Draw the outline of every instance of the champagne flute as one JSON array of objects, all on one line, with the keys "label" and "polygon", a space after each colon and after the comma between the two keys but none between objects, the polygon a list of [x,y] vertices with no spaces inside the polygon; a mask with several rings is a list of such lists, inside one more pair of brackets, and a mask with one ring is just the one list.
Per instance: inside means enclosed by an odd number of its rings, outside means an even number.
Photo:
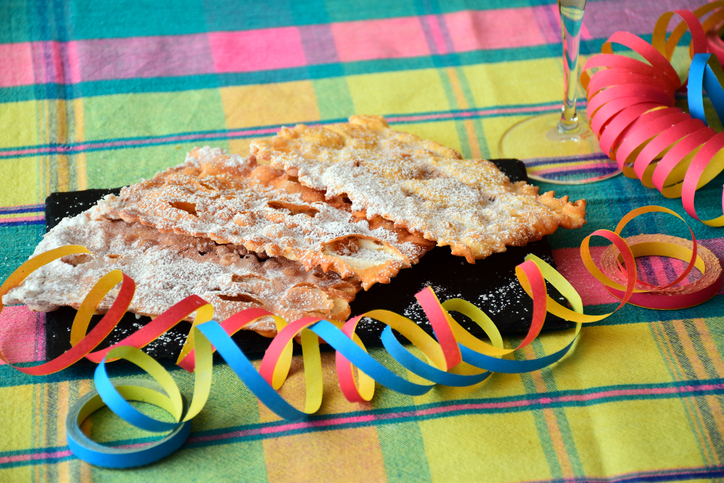
[{"label": "champagne flute", "polygon": [[577,111],[577,97],[580,35],[586,0],[558,0],[562,33],[564,84],[564,100],[561,112],[543,114],[526,119],[516,124],[507,131],[501,139],[499,145],[500,157],[521,159],[525,164],[530,178],[540,181],[559,184],[583,184],[604,180],[621,173],[616,163],[599,150],[598,141],[590,128],[585,113]]}]

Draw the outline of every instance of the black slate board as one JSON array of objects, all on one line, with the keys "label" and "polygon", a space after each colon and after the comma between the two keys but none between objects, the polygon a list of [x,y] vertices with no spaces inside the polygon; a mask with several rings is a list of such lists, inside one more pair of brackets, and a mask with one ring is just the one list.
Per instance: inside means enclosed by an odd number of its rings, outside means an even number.
[{"label": "black slate board", "polygon": [[[520,286],[515,275],[515,267],[522,262],[527,254],[532,253],[552,264],[551,250],[546,239],[521,247],[514,247],[469,265],[462,257],[452,256],[448,247],[438,247],[426,254],[416,266],[401,271],[389,284],[377,284],[368,291],[359,293],[351,306],[353,316],[375,309],[387,309],[404,315],[414,320],[431,334],[431,329],[423,312],[413,296],[428,285],[432,287],[441,301],[457,297],[463,298],[475,304],[489,314],[502,333],[508,335],[524,335],[529,328],[532,305],[530,299]],[[73,216],[89,208],[107,194],[120,192],[119,188],[110,190],[91,190],[51,194],[46,201],[46,222],[48,231],[66,216]],[[70,330],[75,311],[67,306],[46,315],[46,357],[51,360],[69,349]],[[148,345],[144,351],[159,359],[175,359],[190,327],[189,323],[183,322],[162,338]],[[249,357],[256,358],[262,355],[271,340],[249,331],[240,331],[233,339]],[[134,314],[126,314],[112,334],[99,348],[107,347],[135,331],[151,319],[144,317],[137,318]],[[379,344],[379,335],[384,326],[378,322],[362,321],[357,332],[365,344],[371,346]],[[524,164],[517,160],[492,160],[513,181],[527,180]],[[559,318],[549,315],[543,330],[556,330],[568,328],[572,325]],[[479,328],[462,316],[455,317],[475,335],[483,334]],[[91,323],[91,328],[101,317],[97,315]]]}]

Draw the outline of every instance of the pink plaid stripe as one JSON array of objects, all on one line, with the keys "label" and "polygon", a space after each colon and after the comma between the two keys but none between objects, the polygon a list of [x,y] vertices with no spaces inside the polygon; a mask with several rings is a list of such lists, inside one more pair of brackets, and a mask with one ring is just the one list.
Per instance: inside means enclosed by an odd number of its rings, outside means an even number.
[{"label": "pink plaid stripe", "polygon": [[296,67],[306,65],[306,60],[298,29],[294,27],[235,32],[218,32],[209,34],[209,40],[212,51],[214,66],[217,72],[245,72]]},{"label": "pink plaid stripe", "polygon": [[456,51],[461,52],[482,49],[495,49],[545,44],[548,39],[537,28],[536,17],[543,13],[538,11],[545,7],[536,7],[521,9],[505,9],[489,11],[469,11],[459,12],[447,15],[445,19]]},{"label": "pink plaid stripe", "polygon": [[83,81],[171,76],[194,75],[214,72],[211,48],[204,34],[193,35],[90,40],[72,43],[77,47],[77,62],[79,63]]},{"label": "pink plaid stripe", "polygon": [[[560,28],[555,4],[533,7],[475,11],[461,11],[447,14],[332,23],[328,25],[273,28],[233,32],[218,32],[199,34],[82,40],[70,42],[39,42],[0,44],[0,87],[53,83],[208,74],[216,72],[247,72],[298,67],[303,65],[412,57],[479,50],[511,48],[560,43]],[[584,21],[582,35],[584,39],[605,38],[619,27],[590,17]],[[636,5],[636,15],[648,15],[653,18],[665,10],[662,5]],[[635,34],[648,33],[652,27],[637,23],[626,29]],[[600,2],[597,11],[607,11],[619,7],[613,2]],[[590,24],[594,30],[590,32],[586,26]]]},{"label": "pink plaid stripe", "polygon": [[423,30],[418,18],[409,17],[378,20],[373,20],[332,24],[332,30],[340,60],[346,62],[391,58],[425,56],[430,54]]},{"label": "pink plaid stripe", "polygon": [[32,64],[32,59],[31,44],[27,43],[20,43],[16,44],[0,44],[0,87],[7,87],[21,85],[28,85],[33,83],[34,79]]},{"label": "pink plaid stripe", "polygon": [[[5,345],[0,349],[5,357],[12,363],[44,361],[45,355],[45,314],[32,311],[25,306],[11,306],[3,308],[3,324],[0,324],[0,340],[5,341]],[[0,364],[5,364],[1,360]]]}]

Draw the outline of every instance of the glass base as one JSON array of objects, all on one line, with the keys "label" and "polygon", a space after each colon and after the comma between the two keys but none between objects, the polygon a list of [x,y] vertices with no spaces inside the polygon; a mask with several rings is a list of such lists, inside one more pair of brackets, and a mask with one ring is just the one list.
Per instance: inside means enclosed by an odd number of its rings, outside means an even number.
[{"label": "glass base", "polygon": [[579,126],[577,130],[560,133],[557,125],[562,115],[558,112],[531,117],[517,123],[506,132],[499,142],[499,154],[501,158],[519,158],[526,166],[529,178],[540,181],[558,184],[585,184],[605,180],[621,173],[616,162],[600,151],[597,139],[590,129],[585,113],[579,112]]}]

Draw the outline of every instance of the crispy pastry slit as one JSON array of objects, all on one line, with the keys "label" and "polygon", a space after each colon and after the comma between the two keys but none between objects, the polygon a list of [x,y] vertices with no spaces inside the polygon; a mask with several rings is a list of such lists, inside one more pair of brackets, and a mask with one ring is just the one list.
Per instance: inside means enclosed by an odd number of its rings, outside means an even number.
[{"label": "crispy pastry slit", "polygon": [[259,306],[264,306],[263,302],[247,294],[229,295],[221,294],[217,297],[221,299],[221,300],[235,302],[250,303]]},{"label": "crispy pastry slit", "polygon": [[196,209],[196,204],[182,201],[175,202],[171,202],[170,205],[175,208],[182,211],[194,216],[198,216]]},{"label": "crispy pastry slit", "polygon": [[268,204],[269,207],[278,210],[284,209],[289,211],[291,215],[296,215],[301,214],[306,215],[312,217],[316,216],[319,212],[319,210],[313,207],[309,206],[297,205],[289,203],[278,201],[270,201]]}]

